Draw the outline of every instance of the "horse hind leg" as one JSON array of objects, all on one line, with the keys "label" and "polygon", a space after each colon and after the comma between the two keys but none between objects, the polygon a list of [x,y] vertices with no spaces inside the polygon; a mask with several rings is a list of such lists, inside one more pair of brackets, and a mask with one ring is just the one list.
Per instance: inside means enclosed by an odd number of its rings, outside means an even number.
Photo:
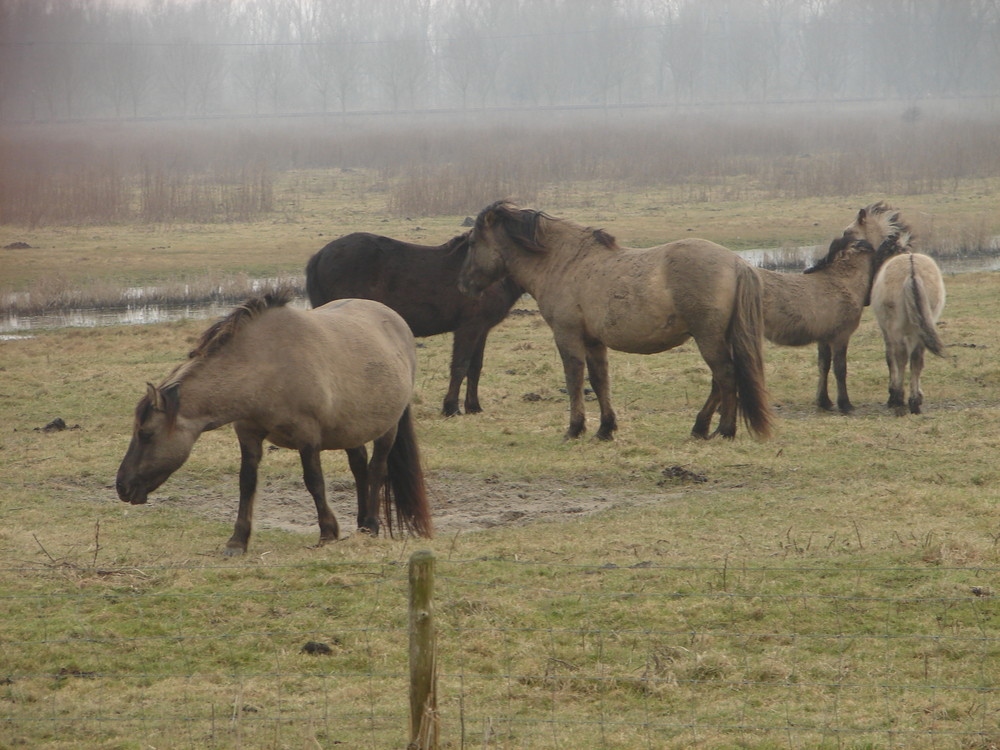
[{"label": "horse hind leg", "polygon": [[903,383],[907,357],[906,346],[901,342],[894,342],[886,337],[886,360],[889,372],[889,382],[887,407],[893,410],[899,416],[905,414],[904,395]]},{"label": "horse hind leg", "polygon": [[299,450],[305,486],[314,500],[320,532],[319,544],[337,540],[339,533],[339,525],[327,502],[325,483],[321,462],[321,450],[313,445]]},{"label": "horse hind leg", "polygon": [[721,403],[721,397],[718,385],[713,376],[711,390],[708,398],[702,408],[697,415],[696,420],[691,432],[692,437],[700,439],[708,439],[711,422]]},{"label": "horse hind leg", "polygon": [[373,536],[378,536],[380,528],[380,522],[387,492],[388,462],[388,457],[396,438],[397,426],[393,426],[389,431],[373,441],[372,456],[367,468],[368,475],[367,490],[368,499],[363,520],[359,518],[359,530],[368,532]]},{"label": "horse hind leg", "polygon": [[920,414],[923,401],[923,394],[920,385],[920,379],[924,363],[924,353],[925,347],[921,344],[917,344],[914,349],[910,352],[909,360],[910,364],[910,396],[908,400],[908,407],[911,414]]},{"label": "horse hind leg", "polygon": [[349,467],[355,482],[355,487],[357,499],[357,527],[361,529],[367,514],[369,493],[368,478],[368,454],[365,445],[350,449],[344,449],[347,455]]},{"label": "horse hind leg", "polygon": [[[707,341],[703,338],[696,341],[703,358],[710,368],[712,375],[712,387],[708,398],[697,416],[691,435],[701,438],[707,438],[719,435],[725,438],[734,438],[737,427],[737,409],[738,403],[735,367],[730,355],[726,340],[713,338]],[[720,415],[718,427],[710,436],[708,432],[712,418],[717,409]]]}]

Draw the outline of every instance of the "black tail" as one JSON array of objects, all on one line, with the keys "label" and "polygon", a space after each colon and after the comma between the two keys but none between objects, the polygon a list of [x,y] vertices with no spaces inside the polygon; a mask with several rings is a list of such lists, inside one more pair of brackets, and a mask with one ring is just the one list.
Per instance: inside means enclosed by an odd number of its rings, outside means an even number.
[{"label": "black tail", "polygon": [[762,292],[762,284],[756,270],[744,263],[739,263],[737,270],[737,301],[728,334],[737,381],[738,408],[749,431],[759,438],[770,437],[773,427],[773,415],[766,386],[763,350],[764,332]]},{"label": "black tail", "polygon": [[391,536],[393,525],[393,518],[388,506],[390,500],[395,509],[395,520],[399,527],[423,537],[432,537],[433,529],[419,451],[412,419],[410,407],[406,407],[398,423],[396,439],[387,457],[385,520]]}]

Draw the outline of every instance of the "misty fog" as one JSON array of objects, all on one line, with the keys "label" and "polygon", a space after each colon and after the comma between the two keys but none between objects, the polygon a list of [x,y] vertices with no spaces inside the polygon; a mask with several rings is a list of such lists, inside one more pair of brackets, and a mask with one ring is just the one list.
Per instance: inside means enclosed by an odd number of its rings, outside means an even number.
[{"label": "misty fog", "polygon": [[0,122],[102,118],[158,118],[569,106],[611,107],[643,105],[894,99],[911,103],[927,97],[990,98],[1000,94],[1000,0],[335,0],[0,0]]}]

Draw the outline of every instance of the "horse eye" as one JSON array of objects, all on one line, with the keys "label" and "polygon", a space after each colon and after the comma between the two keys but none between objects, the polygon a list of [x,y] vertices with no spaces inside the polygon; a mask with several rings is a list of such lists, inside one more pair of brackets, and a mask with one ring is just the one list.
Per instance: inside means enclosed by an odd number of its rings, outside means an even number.
[{"label": "horse eye", "polygon": [[149,431],[140,430],[137,434],[138,439],[140,443],[144,444],[148,444],[152,441],[153,437],[153,433]]}]

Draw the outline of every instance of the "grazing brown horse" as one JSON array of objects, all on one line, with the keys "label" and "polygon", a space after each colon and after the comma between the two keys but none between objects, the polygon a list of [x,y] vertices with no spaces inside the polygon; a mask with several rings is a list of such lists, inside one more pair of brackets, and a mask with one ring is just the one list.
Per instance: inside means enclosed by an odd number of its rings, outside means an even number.
[{"label": "grazing brown horse", "polygon": [[764,381],[761,285],[755,270],[732,252],[706,240],[688,239],[649,249],[621,248],[609,234],[500,201],[485,208],[478,216],[470,240],[470,250],[458,280],[463,291],[475,294],[508,275],[533,295],[546,322],[550,325],[563,363],[570,402],[570,420],[566,438],[575,438],[585,430],[583,374],[585,364],[602,413],[597,438],[610,440],[618,425],[610,403],[607,349],[648,354],[672,349],[693,337],[712,374],[711,393],[697,417],[691,434],[706,439],[714,412],[720,410],[720,421],[715,434],[733,438],[739,413],[753,433],[766,438],[773,424]]},{"label": "grazing brown horse", "polygon": [[[910,413],[919,414],[924,399],[920,384],[925,349],[943,358],[943,344],[936,329],[936,323],[945,304],[945,288],[939,267],[931,257],[917,253],[905,253],[885,261],[877,276],[872,289],[872,306],[884,338],[886,358],[890,376],[888,405],[898,415],[905,415],[907,405]],[[908,360],[910,368],[910,395],[905,407],[903,381]]]},{"label": "grazing brown horse", "polygon": [[[258,471],[265,441],[300,452],[305,484],[316,504],[321,543],[338,539],[338,522],[328,506],[320,458],[322,450],[345,449],[356,482],[359,528],[378,534],[380,509],[392,498],[398,524],[420,535],[431,536],[431,524],[422,471],[410,413],[415,371],[415,348],[412,334],[400,316],[378,302],[354,299],[340,300],[308,312],[288,307],[289,292],[281,291],[248,300],[204,333],[193,352],[157,386],[150,384],[136,407],[132,440],[117,473],[116,489],[121,500],[139,505],[186,461],[199,434],[233,422],[241,451],[239,511],[233,534],[225,549],[226,556],[245,553],[250,534]],[[391,533],[393,520],[386,506],[383,512]],[[373,441],[373,456],[368,464],[366,443]]]},{"label": "grazing brown horse", "polygon": [[778,345],[801,346],[817,342],[819,375],[816,396],[817,407],[826,410],[834,408],[828,393],[828,379],[832,363],[837,385],[837,406],[842,413],[853,411],[847,388],[847,350],[850,337],[860,324],[863,309],[868,303],[873,280],[882,262],[892,255],[904,251],[909,240],[909,228],[899,220],[899,214],[879,203],[860,210],[854,222],[830,244],[827,254],[802,274],[781,273],[758,268],[764,289],[765,337]]},{"label": "grazing brown horse", "polygon": [[457,291],[457,277],[468,250],[468,233],[457,236],[440,246],[417,245],[370,233],[353,233],[334,240],[310,258],[306,268],[306,285],[311,304],[317,307],[334,299],[349,297],[373,299],[385,304],[402,316],[417,337],[454,332],[449,387],[444,399],[442,413],[447,416],[459,415],[459,394],[462,382],[467,379],[464,407],[467,413],[482,412],[478,391],[487,336],[490,330],[506,317],[513,304],[524,291],[509,278],[489,287],[478,299],[471,299]]}]

